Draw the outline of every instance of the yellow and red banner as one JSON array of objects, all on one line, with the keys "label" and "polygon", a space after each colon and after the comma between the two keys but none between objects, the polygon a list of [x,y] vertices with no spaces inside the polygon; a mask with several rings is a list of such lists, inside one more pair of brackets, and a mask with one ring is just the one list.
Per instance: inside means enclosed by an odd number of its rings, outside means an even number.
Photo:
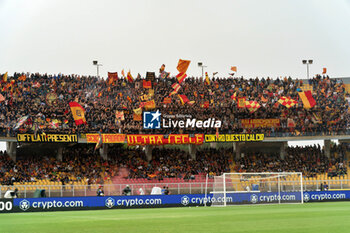
[{"label": "yellow and red banner", "polygon": [[280,125],[280,119],[241,119],[241,124],[243,128],[264,128],[279,127]]},{"label": "yellow and red banner", "polygon": [[307,91],[303,92],[300,92],[298,93],[303,103],[304,107],[304,108],[308,109],[314,107],[316,104],[316,102],[312,95],[311,91]]},{"label": "yellow and red banner", "polygon": [[179,60],[178,64],[177,69],[179,72],[179,74],[175,77],[177,78],[179,83],[181,84],[182,82],[187,76],[186,72],[188,68],[191,61],[187,60],[185,60],[179,59]]},{"label": "yellow and red banner", "polygon": [[294,99],[283,96],[284,97],[282,97],[278,100],[278,104],[279,103],[284,106],[288,108],[292,107],[298,103],[298,101],[294,100]]},{"label": "yellow and red banner", "polygon": [[130,72],[130,70],[127,74],[127,78],[130,83],[132,83],[134,80]]},{"label": "yellow and red banner", "polygon": [[[102,142],[105,143],[124,143],[126,135],[124,134],[101,134],[102,136]],[[97,133],[93,133],[95,134],[86,134],[86,137],[87,143],[97,143],[99,139],[99,134]]]},{"label": "yellow and red banner", "polygon": [[86,124],[87,123],[85,117],[84,113],[85,111],[81,105],[76,102],[70,102],[69,105],[71,109],[72,114],[76,125]]},{"label": "yellow and red banner", "polygon": [[176,77],[179,83],[181,84],[183,81],[187,76],[187,74],[185,73],[179,73]]},{"label": "yellow and red banner", "polygon": [[143,107],[148,110],[156,108],[155,101],[153,100],[149,100],[151,101],[143,102],[139,105],[141,106],[139,107]]},{"label": "yellow and red banner", "polygon": [[163,103],[166,104],[171,104],[172,100],[171,97],[166,97],[163,99]]},{"label": "yellow and red banner", "polygon": [[178,95],[178,96],[180,100],[182,105],[187,104],[185,103],[189,102],[189,100],[186,95]]},{"label": "yellow and red banner", "polygon": [[172,88],[175,90],[173,91],[168,95],[171,96],[178,93],[178,92],[181,87],[178,83],[174,83],[172,86]]},{"label": "yellow and red banner", "polygon": [[251,113],[255,112],[257,110],[261,107],[260,104],[256,101],[246,101],[246,106],[245,106],[249,111]]},{"label": "yellow and red banner", "polygon": [[157,134],[153,135],[145,134],[136,134],[132,135],[127,135],[127,142],[129,146],[140,145],[156,145],[177,144],[194,144],[199,145],[203,144],[204,140],[204,135],[202,134],[194,134],[192,138],[191,136],[187,134],[171,134],[166,137],[164,136],[166,135]]}]

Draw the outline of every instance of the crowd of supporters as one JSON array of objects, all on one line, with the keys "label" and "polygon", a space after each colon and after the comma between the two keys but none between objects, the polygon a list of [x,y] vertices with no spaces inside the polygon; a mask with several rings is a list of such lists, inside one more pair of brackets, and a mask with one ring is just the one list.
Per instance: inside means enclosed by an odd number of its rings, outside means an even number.
[{"label": "crowd of supporters", "polygon": [[230,172],[230,165],[232,162],[231,158],[232,154],[227,151],[222,151],[219,154],[217,150],[202,150],[196,154],[196,159],[192,159],[187,152],[177,149],[154,149],[152,152],[152,160],[148,162],[145,158],[144,152],[140,150],[127,151],[118,149],[118,152],[114,151],[110,153],[117,156],[116,158],[120,166],[128,169],[129,171],[128,178],[141,178],[161,180],[165,178],[179,178],[186,180],[194,179],[195,175],[202,174],[209,174],[218,175],[224,172]]},{"label": "crowd of supporters", "polygon": [[280,153],[248,153],[242,158],[238,160],[235,167],[235,171],[240,172],[302,172],[304,176],[310,177],[314,177],[318,174],[327,173],[329,177],[347,175],[346,152],[346,148],[339,146],[334,146],[332,149],[330,158],[327,157],[322,149],[318,146],[294,147],[287,147],[286,152],[285,159],[281,159]]},{"label": "crowd of supporters", "polygon": [[132,179],[140,178],[157,181],[167,178],[178,178],[186,182],[200,175],[208,174],[211,178],[216,175],[220,175],[225,172],[302,172],[306,176],[311,177],[321,173],[328,173],[328,177],[345,175],[347,171],[346,154],[346,147],[336,146],[332,147],[330,159],[326,157],[323,150],[318,146],[309,146],[305,147],[287,147],[285,158],[281,160],[280,153],[247,153],[237,160],[231,149],[201,149],[196,154],[196,158],[192,159],[187,152],[177,149],[154,149],[152,153],[152,159],[148,162],[144,150],[118,147],[111,147],[108,153],[108,160],[103,159],[92,147],[73,147],[64,149],[61,161],[52,156],[24,156],[16,162],[12,161],[6,153],[0,152],[0,184],[12,184],[16,182],[35,182],[39,180],[45,180],[56,181],[63,185],[75,181],[83,181],[88,184],[101,184],[107,181],[113,182],[113,177]]},{"label": "crowd of supporters", "polygon": [[[171,96],[171,103],[164,103],[164,98],[169,96],[174,90],[171,86],[179,81],[174,77],[165,79],[157,78],[151,81],[152,89],[143,88],[143,80],[139,76],[132,83],[122,77],[112,82],[95,77],[67,75],[27,74],[24,81],[23,74],[16,73],[12,76],[8,76],[6,83],[1,80],[0,91],[5,100],[0,100],[0,135],[15,135],[14,127],[20,117],[29,116],[27,122],[16,132],[34,132],[32,131],[82,133],[101,131],[107,133],[191,133],[197,132],[208,133],[215,133],[215,129],[176,128],[160,129],[151,131],[143,129],[141,120],[134,118],[134,110],[139,108],[141,103],[151,99],[155,101],[156,108],[163,114],[179,114],[190,115],[194,118],[204,120],[211,118],[223,121],[219,133],[250,133],[255,132],[273,136],[277,135],[284,136],[322,133],[323,134],[345,134],[349,125],[348,103],[344,86],[341,80],[331,79],[327,76],[317,76],[307,82],[313,87],[313,96],[317,105],[310,109],[305,109],[298,93],[306,82],[301,80],[288,78],[277,79],[263,78],[259,79],[229,78],[212,78],[209,84],[199,78],[188,77],[181,83],[181,87],[176,94]],[[280,119],[280,126],[264,128],[244,129],[240,123],[240,119],[272,119]],[[76,126],[69,108],[70,101],[77,101],[85,110],[86,124]],[[248,100],[257,101],[261,106],[257,111],[250,113],[247,108],[238,108],[237,101],[233,100],[233,94],[237,98],[244,97]],[[282,95],[297,100],[298,104],[288,109],[277,102]],[[177,95],[186,95],[192,104],[182,104]],[[116,111],[124,111],[125,121],[116,119]],[[288,119],[294,122],[292,126],[288,125]]]}]

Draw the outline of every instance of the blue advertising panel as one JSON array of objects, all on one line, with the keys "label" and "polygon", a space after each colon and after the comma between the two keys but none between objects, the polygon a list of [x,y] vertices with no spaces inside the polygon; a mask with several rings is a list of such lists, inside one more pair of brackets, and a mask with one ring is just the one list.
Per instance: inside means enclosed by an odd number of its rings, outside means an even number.
[{"label": "blue advertising panel", "polygon": [[[49,211],[78,210],[101,209],[130,208],[142,208],[167,207],[174,206],[178,207],[193,206],[202,206],[205,204],[210,205],[213,201],[220,202],[224,201],[223,195],[218,195],[214,196],[210,193],[206,198],[204,194],[187,194],[185,195],[155,195],[133,196],[116,196],[94,197],[70,197],[48,198],[28,198],[6,199],[0,199],[0,213],[13,212]],[[301,202],[301,192],[282,192],[279,194],[276,192],[266,192],[262,193],[258,192],[250,193],[228,193],[226,196],[227,203],[240,204],[278,203],[279,198],[282,202]],[[341,201],[350,200],[350,191],[317,191],[313,192],[304,192],[303,196],[304,202],[337,201]]]}]

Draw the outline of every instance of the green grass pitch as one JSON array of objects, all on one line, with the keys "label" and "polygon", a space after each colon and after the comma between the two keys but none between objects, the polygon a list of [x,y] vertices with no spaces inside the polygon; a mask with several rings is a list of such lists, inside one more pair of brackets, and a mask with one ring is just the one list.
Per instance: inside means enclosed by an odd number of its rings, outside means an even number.
[{"label": "green grass pitch", "polygon": [[266,205],[232,206],[224,208],[214,207],[198,207],[170,208],[142,209],[123,209],[88,211],[43,212],[29,213],[0,214],[0,233],[25,233],[60,232],[64,233],[75,232],[73,233],[82,232],[86,233],[93,232],[99,233],[116,232],[128,233],[133,232],[141,233],[144,232],[224,232],[242,232],[281,233],[298,232],[307,233],[350,232],[350,202],[330,202],[326,203],[289,204],[279,205]]}]

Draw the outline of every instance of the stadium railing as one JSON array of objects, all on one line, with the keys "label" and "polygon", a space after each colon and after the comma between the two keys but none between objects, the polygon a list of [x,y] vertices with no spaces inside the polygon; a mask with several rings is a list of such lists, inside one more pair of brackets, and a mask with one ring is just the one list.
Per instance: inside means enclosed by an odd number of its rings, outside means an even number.
[{"label": "stadium railing", "polygon": [[[96,192],[100,185],[99,184],[89,185],[69,185],[71,184],[63,185],[29,185],[21,184],[23,185],[5,186],[0,186],[0,199],[5,194],[6,190],[11,189],[11,190],[18,189],[19,197],[26,198],[32,198],[37,191],[38,190],[45,190],[46,197],[61,197],[84,196],[96,196]],[[140,194],[139,190],[141,187],[145,195],[150,195],[153,187],[158,187],[162,188],[164,186],[169,188],[170,194],[204,194],[205,192],[206,183],[204,182],[192,183],[141,183],[129,184],[131,191],[131,195],[138,195]],[[321,190],[321,184],[327,183],[329,190],[350,190],[350,180],[346,179],[336,179],[331,179],[317,180],[310,178],[303,179],[303,191],[317,191]],[[103,186],[105,196],[117,196],[122,195],[123,190],[127,184],[107,184]],[[294,191],[299,186],[295,184],[296,181],[289,180],[281,181],[282,189]],[[208,182],[207,192],[210,193],[213,189],[213,182]]]},{"label": "stadium railing", "polygon": [[[14,190],[16,187],[18,190],[19,197],[28,198],[32,198],[37,190],[45,190],[46,197],[61,197],[84,196],[96,196],[99,184],[87,185],[69,185],[71,184],[63,185],[24,185],[0,186],[0,199],[5,193],[9,189]],[[145,195],[151,194],[152,188],[157,187],[163,188],[164,186],[169,188],[170,194],[200,194],[205,192],[206,183],[202,182],[198,183],[194,182],[188,183],[142,183],[128,184],[131,189],[131,195],[139,195],[141,187]],[[104,192],[105,196],[115,196],[122,195],[123,190],[127,184],[106,184],[102,185]],[[212,182],[208,182],[208,190],[212,190],[213,184]]]}]

